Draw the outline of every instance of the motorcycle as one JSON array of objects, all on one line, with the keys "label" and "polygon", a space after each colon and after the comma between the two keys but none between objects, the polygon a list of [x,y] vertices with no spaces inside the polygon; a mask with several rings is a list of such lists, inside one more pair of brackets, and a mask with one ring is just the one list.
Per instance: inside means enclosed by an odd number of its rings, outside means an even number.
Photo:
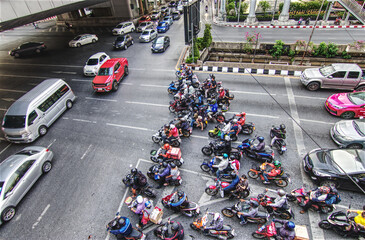
[{"label": "motorcycle", "polygon": [[[146,208],[142,210],[142,217],[140,221],[141,227],[142,228],[146,226],[150,221],[150,212],[152,211],[148,211]],[[137,203],[136,199],[131,198],[133,197],[128,197],[125,201],[126,204],[131,211],[135,213],[136,208],[138,204]],[[151,202],[153,201],[151,200],[150,200]]]},{"label": "motorcycle", "polygon": [[231,183],[227,182],[221,182],[218,178],[215,183],[215,185],[211,185],[206,188],[205,191],[208,195],[213,196],[217,195],[218,193],[219,192],[222,198],[226,196],[227,196],[231,199],[236,198],[242,199],[248,197],[250,193],[250,189],[249,187],[246,189],[240,192],[236,193],[231,191],[226,193],[225,195],[224,190],[225,186],[226,187]]},{"label": "motorcycle", "polygon": [[177,94],[179,90],[178,89],[178,82],[176,82],[172,81],[169,86],[167,90],[168,92],[168,93],[173,95]]},{"label": "motorcycle", "polygon": [[175,101],[170,101],[169,111],[172,113],[183,112],[190,112],[190,106],[182,106],[179,104],[179,100],[173,100]]},{"label": "motorcycle", "polygon": [[225,117],[223,112],[219,111],[216,112],[212,114],[211,114],[210,118],[208,115],[207,119],[208,118],[207,120],[221,123],[225,121]]},{"label": "motorcycle", "polygon": [[246,135],[249,135],[253,133],[255,129],[255,127],[254,123],[250,122],[243,124],[240,132],[238,132]]},{"label": "motorcycle", "polygon": [[272,162],[274,158],[274,151],[270,148],[267,146],[266,146],[264,151],[262,152],[258,152],[253,150],[252,148],[254,145],[254,143],[255,139],[246,139],[242,141],[242,144],[237,147],[240,152],[248,157],[253,158],[257,160],[259,160],[263,162]]},{"label": "motorcycle", "polygon": [[270,137],[272,138],[277,137],[273,144],[272,143],[272,147],[277,149],[280,155],[287,151],[286,142],[284,140],[286,136],[283,134],[280,136],[276,136],[276,133],[275,129],[278,129],[278,127],[276,127],[273,125],[270,131]]},{"label": "motorcycle", "polygon": [[[145,195],[150,198],[155,198],[156,196],[156,194],[153,188],[147,183],[144,187],[142,187],[139,191],[140,194]],[[132,174],[128,174],[122,181],[127,187],[131,187],[133,184],[134,180]]]},{"label": "motorcycle", "polygon": [[180,212],[184,215],[188,217],[194,217],[200,214],[200,208],[197,203],[193,202],[189,202],[187,199],[187,198],[186,194],[185,197],[178,202],[181,204],[185,201],[186,201],[185,204],[177,206],[172,206],[172,204],[170,201],[174,193],[171,194],[166,196],[167,197],[162,198],[161,202],[162,204],[165,208],[174,210],[176,212]]},{"label": "motorcycle", "polygon": [[[227,217],[230,218],[234,217],[235,216],[239,219],[240,219],[240,215],[238,215],[238,212],[241,212],[250,208],[250,205],[246,203],[242,203],[241,201],[238,201],[236,204],[231,207],[227,207],[221,210],[222,214]],[[255,217],[246,217],[247,222],[255,223],[264,224],[268,221],[269,215],[270,214],[264,213],[259,211]]]},{"label": "motorcycle", "polygon": [[179,148],[174,148],[171,150],[171,154],[173,158],[171,158],[164,160],[163,159],[160,155],[158,150],[151,150],[150,155],[151,155],[150,158],[153,162],[158,163],[163,160],[164,161],[167,161],[165,162],[169,163],[173,162],[177,167],[181,167],[184,162],[184,160],[181,156],[181,152]]},{"label": "motorcycle", "polygon": [[[217,170],[217,168],[213,167],[214,163],[215,165],[216,157],[211,158],[213,159],[205,159],[201,165],[200,166],[200,167],[203,171],[208,173],[215,174]],[[220,177],[226,181],[232,182],[232,175],[231,177],[230,172],[223,172]]]},{"label": "motorcycle", "polygon": [[[272,177],[273,176],[268,176],[268,180],[270,181],[274,181],[275,184],[279,187],[285,187],[291,182],[290,175],[286,173],[285,174],[283,169],[281,175]],[[264,181],[264,178],[262,174],[264,170],[261,169],[261,166],[258,166],[252,165],[250,170],[248,172],[248,176],[253,179],[257,179],[259,176],[261,180]]]},{"label": "motorcycle", "polygon": [[[156,164],[152,166],[148,169],[147,176],[151,179],[155,180],[155,181],[159,180],[156,177],[155,173],[159,173],[160,169],[161,169],[161,165],[160,164]],[[176,180],[172,180],[170,181],[170,185],[180,186],[182,182],[182,179],[180,174]]]},{"label": "motorcycle", "polygon": [[[161,145],[162,145],[168,142],[166,140],[165,142],[162,136],[165,135],[163,126],[158,130],[159,131],[152,136],[152,141]],[[179,136],[178,138],[174,138],[169,142],[168,143],[173,147],[179,147],[181,142],[181,140]]]},{"label": "motorcycle", "polygon": [[[292,190],[288,195],[287,193],[287,197],[288,201],[295,202],[297,202],[298,205],[302,207],[309,201],[309,193],[311,192],[307,192],[304,187],[303,187]],[[334,207],[331,203],[331,205],[329,205],[323,202],[313,202],[311,209],[315,211],[324,213],[328,213],[333,211]]]},{"label": "motorcycle", "polygon": [[[171,229],[172,223],[169,221],[164,224],[162,224],[154,230],[154,234],[157,238],[165,240],[182,240],[184,237],[184,229],[181,223],[176,221],[173,223],[177,223],[179,227],[177,231],[175,233],[171,234],[169,233],[173,231],[169,229]],[[165,227],[167,228],[164,228]]]},{"label": "motorcycle", "polygon": [[[127,227],[125,231],[126,232],[131,232],[126,237],[125,234],[116,234],[117,239],[136,240],[142,240],[146,239],[146,235],[141,231],[136,228],[134,228],[130,222],[129,218],[127,218],[125,223]],[[106,228],[108,232],[112,230],[117,230],[118,228],[112,226],[116,224],[118,227],[118,221],[120,217],[118,211],[115,218],[107,224]]]},{"label": "motorcycle", "polygon": [[357,226],[354,221],[353,217],[349,217],[349,212],[346,213],[342,211],[337,211],[339,212],[335,212],[328,216],[326,220],[323,220],[318,224],[320,228],[327,230],[333,229],[336,233],[343,237],[359,238],[360,236],[365,237],[365,230],[358,227]]},{"label": "motorcycle", "polygon": [[206,214],[200,218],[195,219],[190,225],[190,227],[194,230],[196,230],[202,232],[204,236],[210,236],[221,239],[230,239],[234,238],[235,234],[235,232],[233,228],[229,225],[223,225],[223,227],[221,230],[217,230],[213,229],[205,230],[205,227],[208,223],[208,213],[204,213]]},{"label": "motorcycle", "polygon": [[276,239],[277,233],[276,226],[274,221],[271,221],[271,223],[266,225],[262,225],[259,229],[252,233],[252,235],[254,238],[261,239],[267,238],[268,239]]},{"label": "motorcycle", "polygon": [[299,26],[302,24],[303,20],[303,18],[300,18],[297,23],[298,27]]},{"label": "motorcycle", "polygon": [[305,21],[305,25],[307,25],[307,27],[310,23],[310,18],[307,18]]},{"label": "motorcycle", "polygon": [[225,150],[224,148],[220,148],[218,145],[219,140],[216,141],[212,141],[207,145],[202,148],[202,153],[207,156],[209,156],[214,153],[214,155],[223,155],[221,154],[225,153],[229,154],[231,159],[235,159],[239,160],[241,159],[241,155],[239,149],[232,147],[230,153]]}]

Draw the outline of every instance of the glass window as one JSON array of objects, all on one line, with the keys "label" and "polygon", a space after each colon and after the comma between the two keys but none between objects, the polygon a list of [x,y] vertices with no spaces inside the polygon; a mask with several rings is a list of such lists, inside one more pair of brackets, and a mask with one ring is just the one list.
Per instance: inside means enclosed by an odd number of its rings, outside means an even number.
[{"label": "glass window", "polygon": [[0,182],[0,196],[2,191],[4,184],[4,182]]},{"label": "glass window", "polygon": [[92,59],[89,59],[86,65],[93,66],[98,64],[98,59],[94,58],[90,58]]},{"label": "glass window", "polygon": [[361,72],[350,71],[348,74],[347,78],[351,78],[356,79],[359,77],[360,73]]},{"label": "glass window", "polygon": [[40,105],[37,107],[43,112],[45,112],[55,103],[65,94],[69,91],[69,87],[65,84],[61,87],[45,101]]},{"label": "glass window", "polygon": [[5,189],[5,195],[9,192],[11,192],[17,184],[24,176],[33,164],[36,161],[34,160],[29,160],[22,164],[10,178],[7,182]]},{"label": "glass window", "polygon": [[26,118],[25,114],[24,116],[16,116],[6,115],[4,118],[3,123],[3,127],[6,128],[24,128],[25,126],[25,122]]},{"label": "glass window", "polygon": [[112,69],[110,68],[100,68],[98,74],[100,76],[104,76],[111,75],[110,70]]},{"label": "glass window", "polygon": [[335,72],[335,70],[333,66],[329,65],[330,66],[326,66],[319,69],[320,73],[324,76],[327,76]]},{"label": "glass window", "polygon": [[349,93],[348,95],[348,99],[355,105],[361,105],[365,103],[365,92],[352,92],[354,93]]},{"label": "glass window", "polygon": [[37,117],[38,115],[35,110],[31,112],[28,117],[28,126],[32,125],[34,121]]},{"label": "glass window", "polygon": [[346,71],[338,71],[340,72],[336,72],[332,74],[332,77],[335,78],[344,78],[346,74]]}]

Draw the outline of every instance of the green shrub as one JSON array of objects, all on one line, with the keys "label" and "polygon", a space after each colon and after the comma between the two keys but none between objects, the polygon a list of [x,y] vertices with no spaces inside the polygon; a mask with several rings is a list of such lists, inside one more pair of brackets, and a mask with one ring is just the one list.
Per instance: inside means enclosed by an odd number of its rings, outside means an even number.
[{"label": "green shrub", "polygon": [[276,40],[274,45],[272,49],[268,51],[270,52],[271,56],[277,59],[278,59],[283,55],[287,53],[287,51],[284,47],[284,42],[280,40]]},{"label": "green shrub", "polygon": [[[235,12],[236,11],[231,11],[231,10],[235,10],[235,3],[233,2],[234,3],[230,3],[226,6],[226,10],[227,16],[230,15],[235,15],[235,13]],[[229,14],[232,12],[234,13],[234,14]]]},{"label": "green shrub", "polygon": [[349,52],[343,51],[342,54],[342,58],[347,59],[351,59],[351,55],[349,54],[347,53]]},{"label": "green shrub", "polygon": [[265,0],[261,1],[260,1],[258,5],[259,5],[259,7],[263,10],[264,14],[265,15],[266,15],[266,11],[270,9],[271,7],[271,5]]},{"label": "green shrub", "polygon": [[318,47],[314,47],[312,52],[313,56],[320,57],[325,57],[327,52],[327,46],[325,42],[321,42]]}]

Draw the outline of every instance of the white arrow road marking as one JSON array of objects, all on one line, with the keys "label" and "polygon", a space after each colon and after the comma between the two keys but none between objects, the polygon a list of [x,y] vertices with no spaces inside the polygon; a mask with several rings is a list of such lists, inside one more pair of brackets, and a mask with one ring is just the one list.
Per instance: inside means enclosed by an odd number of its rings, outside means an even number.
[{"label": "white arrow road marking", "polygon": [[37,221],[33,224],[32,229],[34,229],[38,224],[41,220],[42,218],[46,213],[50,206],[50,204],[48,204],[41,214],[40,217],[38,217]]},{"label": "white arrow road marking", "polygon": [[[210,200],[212,196],[208,195],[204,190],[204,192],[198,202],[199,207],[200,206],[204,203],[209,201]],[[204,177],[206,176],[201,176],[206,182],[206,187],[209,187],[210,185],[214,185],[215,183],[213,179],[212,178]]]}]

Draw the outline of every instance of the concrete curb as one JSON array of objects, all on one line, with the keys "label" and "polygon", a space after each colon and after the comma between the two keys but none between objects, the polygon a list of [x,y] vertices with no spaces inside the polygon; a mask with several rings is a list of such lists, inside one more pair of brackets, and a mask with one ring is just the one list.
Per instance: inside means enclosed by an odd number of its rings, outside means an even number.
[{"label": "concrete curb", "polygon": [[266,75],[275,75],[288,76],[292,76],[299,77],[302,73],[302,71],[293,71],[285,70],[265,69],[244,68],[226,67],[218,67],[206,66],[200,67],[192,66],[192,69],[196,71],[211,72],[233,73],[257,74]]}]

